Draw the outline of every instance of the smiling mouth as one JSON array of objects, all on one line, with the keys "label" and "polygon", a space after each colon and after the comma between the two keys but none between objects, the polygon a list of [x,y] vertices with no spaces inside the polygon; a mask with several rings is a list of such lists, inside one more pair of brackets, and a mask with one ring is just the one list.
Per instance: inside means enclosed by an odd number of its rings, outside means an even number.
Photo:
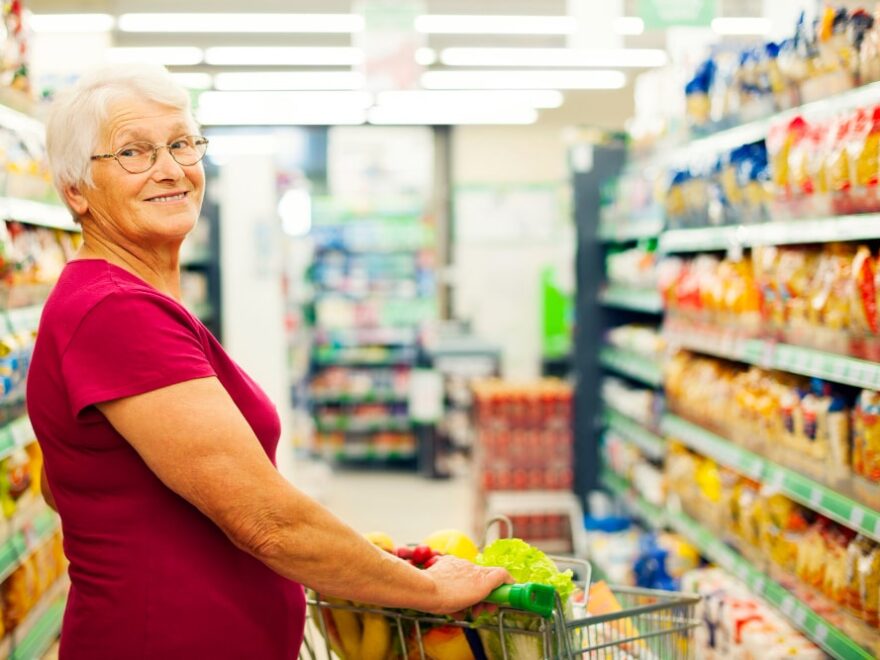
[{"label": "smiling mouth", "polygon": [[166,195],[153,197],[146,200],[146,201],[151,202],[165,203],[172,202],[181,201],[185,199],[188,193],[186,192],[170,195]]}]

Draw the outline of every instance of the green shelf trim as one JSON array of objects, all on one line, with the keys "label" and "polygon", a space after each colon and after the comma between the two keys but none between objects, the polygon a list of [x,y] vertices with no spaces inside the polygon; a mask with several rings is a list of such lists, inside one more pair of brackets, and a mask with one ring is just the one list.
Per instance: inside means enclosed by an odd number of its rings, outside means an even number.
[{"label": "green shelf trim", "polygon": [[601,240],[607,242],[624,242],[656,237],[663,231],[664,221],[663,217],[659,213],[655,215],[647,215],[642,217],[632,218],[610,216],[604,217],[600,221],[598,235]]},{"label": "green shelf trim", "polygon": [[414,356],[402,356],[398,358],[388,358],[371,360],[369,359],[349,359],[317,357],[316,362],[319,366],[326,367],[330,366],[373,367],[390,367],[411,365],[414,361]]},{"label": "green shelf trim", "polygon": [[670,343],[705,354],[748,363],[768,369],[774,369],[867,389],[880,389],[880,363],[788,344],[780,343],[769,340],[736,338],[729,333],[718,332],[719,341],[708,335],[703,337],[697,332],[692,333],[671,330],[665,334]]},{"label": "green shelf trim", "polygon": [[668,511],[667,518],[669,525],[692,542],[706,558],[717,564],[744,582],[751,590],[777,609],[795,626],[826,651],[836,658],[870,660],[873,656],[842,631],[812,610],[808,605],[793,595],[781,585],[757,569],[739,553],[718,539],[716,535],[683,513]]},{"label": "green shelf trim", "polygon": [[59,595],[33,626],[27,635],[19,644],[15,646],[10,656],[11,660],[32,660],[42,657],[60,633],[66,602],[66,595]]},{"label": "green shelf trim", "polygon": [[641,289],[617,285],[610,285],[599,294],[599,301],[605,306],[654,314],[660,314],[663,310],[662,297],[658,291],[651,289]]},{"label": "green shelf trim", "polygon": [[24,558],[46,541],[55,531],[59,525],[57,516],[51,510],[45,509],[31,521],[30,529],[17,532],[0,545],[0,583],[14,572]]},{"label": "green shelf trim", "polygon": [[665,253],[680,253],[743,248],[764,245],[780,245],[880,239],[880,214],[859,214],[764,224],[668,230],[660,236],[659,250]]},{"label": "green shelf trim", "polygon": [[661,425],[662,432],[683,442],[691,448],[715,460],[756,480],[776,487],[782,493],[805,506],[822,514],[875,540],[880,542],[880,513],[867,506],[860,504],[813,480],[740,447],[729,441],[679,417],[670,414],[664,416]]},{"label": "green shelf trim", "polygon": [[607,346],[600,349],[599,356],[600,362],[604,367],[617,373],[627,376],[652,387],[659,387],[662,383],[663,375],[661,365],[647,357],[627,350]]},{"label": "green shelf trim", "polygon": [[336,432],[347,433],[366,433],[394,431],[405,431],[410,430],[412,425],[410,420],[378,420],[374,422],[366,423],[356,423],[350,419],[344,418],[335,423],[327,423],[317,422],[316,425],[319,431],[323,433]]},{"label": "green shelf trim", "polygon": [[637,446],[650,458],[661,459],[666,454],[666,443],[663,438],[646,428],[642,424],[607,405],[604,414],[606,426]]},{"label": "green shelf trim", "polygon": [[373,403],[390,404],[398,403],[403,404],[408,402],[408,396],[404,394],[393,393],[380,393],[373,392],[361,395],[339,394],[341,395],[316,395],[312,396],[312,401],[317,404],[321,405],[332,404],[369,404]]}]

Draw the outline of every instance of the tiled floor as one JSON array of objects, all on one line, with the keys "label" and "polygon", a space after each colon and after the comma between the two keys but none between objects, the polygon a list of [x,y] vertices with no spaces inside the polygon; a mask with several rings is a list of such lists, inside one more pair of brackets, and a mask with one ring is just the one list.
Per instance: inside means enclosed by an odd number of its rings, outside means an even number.
[{"label": "tiled floor", "polygon": [[388,534],[399,544],[416,543],[433,531],[452,527],[471,534],[473,514],[471,482],[466,476],[443,480],[428,480],[414,473],[376,470],[360,471],[331,469],[322,463],[299,462],[288,477],[298,486],[320,501],[348,524],[361,532],[382,531]]}]

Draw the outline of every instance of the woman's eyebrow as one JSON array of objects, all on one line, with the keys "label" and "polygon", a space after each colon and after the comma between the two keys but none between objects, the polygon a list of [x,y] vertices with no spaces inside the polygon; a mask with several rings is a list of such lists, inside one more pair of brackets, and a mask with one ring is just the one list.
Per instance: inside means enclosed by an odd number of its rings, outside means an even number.
[{"label": "woman's eyebrow", "polygon": [[[130,129],[124,129],[116,136],[116,140],[122,145],[134,141],[140,141],[153,142],[142,129],[136,128]],[[169,131],[169,136],[173,138],[191,134],[192,130],[188,124],[181,122],[173,126]]]}]

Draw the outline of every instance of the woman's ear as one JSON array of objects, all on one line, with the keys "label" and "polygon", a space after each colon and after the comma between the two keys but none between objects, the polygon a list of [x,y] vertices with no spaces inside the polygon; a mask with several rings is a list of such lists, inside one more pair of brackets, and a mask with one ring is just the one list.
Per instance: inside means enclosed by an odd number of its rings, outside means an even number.
[{"label": "woman's ear", "polygon": [[79,186],[75,185],[68,185],[63,190],[63,194],[66,202],[78,217],[82,217],[87,212],[89,205]]}]

